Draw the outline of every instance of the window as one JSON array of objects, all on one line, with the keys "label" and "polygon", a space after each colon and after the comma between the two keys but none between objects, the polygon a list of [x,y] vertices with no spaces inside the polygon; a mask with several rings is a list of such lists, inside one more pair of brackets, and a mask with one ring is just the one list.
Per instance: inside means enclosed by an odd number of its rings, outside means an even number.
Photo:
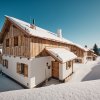
[{"label": "window", "polygon": [[20,74],[23,74],[24,76],[24,64],[21,63],[20,70]]},{"label": "window", "polygon": [[78,63],[82,63],[82,59],[75,59],[75,62]]},{"label": "window", "polygon": [[72,61],[68,61],[67,63],[66,61],[66,70],[67,70],[72,67]]},{"label": "window", "polygon": [[28,77],[28,65],[21,63],[17,63],[17,73],[24,75],[26,77]]},{"label": "window", "polygon": [[18,37],[16,37],[18,36],[14,37],[14,46],[18,46]]},{"label": "window", "polygon": [[9,68],[8,67],[8,60],[4,59],[3,62],[3,67]]},{"label": "window", "polygon": [[6,39],[6,47],[9,47],[9,39]]}]

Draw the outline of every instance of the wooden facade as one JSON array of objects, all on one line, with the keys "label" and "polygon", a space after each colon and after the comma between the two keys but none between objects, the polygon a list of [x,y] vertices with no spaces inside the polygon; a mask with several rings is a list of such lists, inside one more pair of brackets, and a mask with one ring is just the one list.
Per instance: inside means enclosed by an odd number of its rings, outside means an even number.
[{"label": "wooden facade", "polygon": [[[78,47],[70,44],[58,42],[50,40],[40,38],[32,36],[27,35],[20,29],[14,25],[10,23],[9,25],[9,29],[5,31],[5,35],[6,34],[3,38],[4,38],[3,41],[3,54],[8,55],[18,56],[21,57],[25,57],[29,58],[34,57],[39,57],[48,56],[48,54],[45,50],[46,47],[53,47],[68,48],[79,57],[83,57],[84,55],[84,51]],[[18,39],[18,44],[17,46],[15,42],[17,41],[17,39],[16,39],[17,37]]]},{"label": "wooden facade", "polygon": [[89,50],[87,53],[87,60],[96,60],[97,56],[93,51]]},{"label": "wooden facade", "polygon": [[[71,44],[64,43],[51,40],[41,38],[33,36],[31,36],[27,33],[26,33],[25,29],[24,31],[14,23],[6,19],[5,23],[2,30],[2,36],[0,38],[1,39],[0,42],[4,43],[3,44],[3,54],[6,55],[11,55],[17,57],[15,56],[22,57],[30,58],[33,57],[41,57],[50,55],[45,51],[46,46],[47,47],[55,48],[57,47],[64,48],[68,49],[69,47],[69,50],[76,54],[77,56],[82,58],[83,56],[84,58],[84,53],[85,51],[79,47],[75,45]],[[18,41],[18,43],[14,43],[17,41]]]},{"label": "wooden facade", "polygon": [[87,53],[87,56],[92,56],[92,58],[94,54],[95,53],[89,50]]},{"label": "wooden facade", "polygon": [[[26,36],[23,32],[13,25],[10,25],[9,31],[7,32],[4,38],[3,43],[3,54],[8,55],[18,56],[23,57],[23,56],[26,57],[30,57],[30,38]],[[15,41],[16,38],[18,38],[18,41]],[[14,42],[18,42],[18,45],[14,45],[17,44]]]}]

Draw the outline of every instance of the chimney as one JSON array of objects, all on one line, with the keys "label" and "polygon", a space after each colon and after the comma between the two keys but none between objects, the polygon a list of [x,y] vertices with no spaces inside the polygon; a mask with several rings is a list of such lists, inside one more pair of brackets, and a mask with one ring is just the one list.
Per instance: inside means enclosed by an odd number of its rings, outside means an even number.
[{"label": "chimney", "polygon": [[59,29],[57,31],[57,36],[60,38],[62,38],[62,31],[63,30]]},{"label": "chimney", "polygon": [[31,23],[30,28],[35,29],[36,29],[35,24],[35,19],[32,20],[32,25]]},{"label": "chimney", "polygon": [[35,25],[35,19],[33,19],[33,23],[31,24]]},{"label": "chimney", "polygon": [[85,48],[87,48],[87,45],[85,45]]}]

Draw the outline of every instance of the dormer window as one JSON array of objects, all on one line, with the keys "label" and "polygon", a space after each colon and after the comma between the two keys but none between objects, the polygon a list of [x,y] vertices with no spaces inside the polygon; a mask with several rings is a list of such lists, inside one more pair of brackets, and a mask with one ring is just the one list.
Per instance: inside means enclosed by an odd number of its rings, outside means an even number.
[{"label": "dormer window", "polygon": [[14,46],[18,46],[18,37],[16,37],[18,36],[14,37]]},{"label": "dormer window", "polygon": [[9,47],[9,39],[6,39],[6,47]]}]

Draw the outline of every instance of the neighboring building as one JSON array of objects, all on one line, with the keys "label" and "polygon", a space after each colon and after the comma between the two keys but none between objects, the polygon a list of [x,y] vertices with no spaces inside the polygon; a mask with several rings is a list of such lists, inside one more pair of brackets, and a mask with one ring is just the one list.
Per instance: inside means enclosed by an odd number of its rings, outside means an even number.
[{"label": "neighboring building", "polygon": [[94,52],[93,50],[88,50],[87,53],[87,60],[91,60],[89,61],[93,60],[91,61],[96,60],[97,56]]},{"label": "neighboring building", "polygon": [[97,56],[92,49],[86,48],[87,49],[86,54],[86,60],[88,61],[92,61],[96,60]]},{"label": "neighboring building", "polygon": [[52,77],[53,77],[60,80],[60,81],[64,81],[66,77],[70,76],[72,74],[73,70],[73,60],[77,58],[82,60],[81,62],[85,62],[86,60],[86,49],[67,40],[63,38],[62,37],[61,30],[59,30],[58,29],[57,34],[52,33],[48,31],[20,20],[12,17],[6,16],[6,19],[3,27],[1,31],[0,40],[1,43],[3,43],[3,65],[2,72],[25,86],[29,88],[32,88],[38,85],[44,81]]},{"label": "neighboring building", "polygon": [[87,61],[86,56],[87,58],[87,51],[89,50],[77,44],[73,43],[72,47],[71,45],[71,50],[76,56],[77,54],[77,57],[74,61],[74,62],[79,63],[86,63]]}]

